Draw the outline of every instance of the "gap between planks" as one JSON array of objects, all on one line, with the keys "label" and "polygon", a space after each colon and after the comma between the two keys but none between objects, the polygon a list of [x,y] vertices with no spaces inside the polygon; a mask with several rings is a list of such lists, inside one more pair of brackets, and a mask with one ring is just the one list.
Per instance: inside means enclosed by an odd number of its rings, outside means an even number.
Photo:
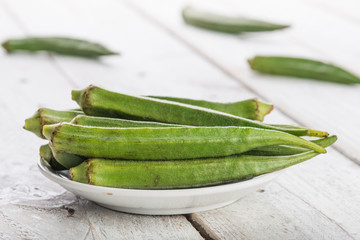
[{"label": "gap between planks", "polygon": [[[133,2],[127,0],[123,0],[122,3],[128,7],[128,8],[136,13],[156,26],[162,29],[176,40],[182,43],[212,65],[220,70],[229,77],[236,82],[241,84],[249,91],[255,94],[266,101],[268,101],[267,97],[264,96],[254,88],[246,83],[243,79],[225,68],[211,57],[202,51],[189,41],[182,37],[177,33],[153,17],[140,7],[140,6]],[[292,120],[297,124],[301,126],[307,126],[303,122],[298,119],[292,114],[285,111],[280,107],[277,107],[277,110],[281,112],[285,116]],[[338,152],[344,156],[348,159],[360,166],[360,162],[359,162],[340,148],[334,145],[332,147]],[[308,46],[303,46],[302,43],[292,38],[293,42],[303,47],[308,48]]]}]

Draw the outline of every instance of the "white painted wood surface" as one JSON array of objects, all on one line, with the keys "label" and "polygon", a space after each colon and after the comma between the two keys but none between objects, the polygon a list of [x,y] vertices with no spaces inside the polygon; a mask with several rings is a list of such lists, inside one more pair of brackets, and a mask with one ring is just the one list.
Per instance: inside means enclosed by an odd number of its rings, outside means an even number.
[{"label": "white painted wood surface", "polygon": [[[56,1],[34,0],[0,0],[0,40],[27,35],[62,35],[92,39],[103,43],[113,49],[122,52],[122,56],[105,58],[98,61],[44,54],[29,55],[25,54],[8,55],[0,52],[0,74],[3,85],[0,89],[0,109],[3,114],[0,123],[0,160],[3,168],[0,174],[0,239],[200,239],[199,226],[206,232],[204,236],[217,239],[360,239],[360,190],[358,183],[360,168],[355,162],[359,161],[359,125],[360,107],[359,86],[346,86],[295,79],[264,76],[252,73],[246,65],[245,59],[256,54],[291,54],[325,59],[342,65],[356,73],[360,73],[356,63],[359,58],[358,45],[360,35],[355,8],[338,5],[337,1],[279,0],[270,1],[192,1],[191,4],[228,13],[244,14],[269,20],[293,23],[293,28],[278,32],[240,36],[214,33],[184,25],[179,12],[190,1],[176,0],[129,1],[111,0],[100,1],[76,0]],[[154,217],[126,214],[107,210],[85,200],[76,197],[40,175],[36,166],[39,145],[45,142],[22,130],[23,121],[40,107],[49,107],[61,109],[77,106],[70,100],[70,89],[84,87],[92,83],[126,93],[137,94],[167,95],[224,101],[238,100],[256,96],[274,103],[282,111],[275,110],[266,121],[293,124],[297,123],[311,127],[324,129],[339,135],[339,141],[329,153],[289,169],[273,183],[264,188],[264,192],[256,192],[230,206],[212,211],[192,214],[187,219],[183,216]],[[64,206],[76,210],[70,218]],[[357,6],[354,0],[347,0],[343,2]]]}]

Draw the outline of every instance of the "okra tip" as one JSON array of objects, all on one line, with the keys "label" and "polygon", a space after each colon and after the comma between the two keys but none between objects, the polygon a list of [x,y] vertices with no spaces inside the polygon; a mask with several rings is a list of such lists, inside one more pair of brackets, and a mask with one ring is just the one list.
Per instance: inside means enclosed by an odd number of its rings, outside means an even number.
[{"label": "okra tip", "polygon": [[25,120],[25,123],[23,127],[24,129],[29,131],[35,133],[37,136],[42,137],[42,131],[40,121],[41,121],[40,118],[39,112],[36,112],[33,116]]},{"label": "okra tip", "polygon": [[7,41],[6,41],[1,44],[4,49],[8,52],[10,52],[10,44],[8,39]]},{"label": "okra tip", "polygon": [[87,183],[89,182],[88,177],[88,165],[89,165],[88,161],[84,161],[84,162],[77,166],[72,168],[71,167],[69,171],[70,179],[72,179],[74,181],[82,183]]},{"label": "okra tip", "polygon": [[256,100],[257,108],[257,117],[259,121],[263,121],[265,116],[271,112],[274,108],[275,107],[271,104],[265,103],[258,100]]},{"label": "okra tip", "polygon": [[59,122],[58,124],[46,125],[43,126],[42,133],[46,139],[51,140],[52,136],[57,129],[60,125]]},{"label": "okra tip", "polygon": [[329,135],[329,133],[325,131],[323,131],[312,129],[308,129],[308,136],[317,137],[328,137]]},{"label": "okra tip", "polygon": [[255,58],[250,58],[252,59],[248,59],[247,61],[251,69],[253,69],[254,64],[255,62]]},{"label": "okra tip", "polygon": [[72,96],[72,100],[73,100],[79,104],[81,107],[81,99],[83,94],[83,90],[72,90],[71,94]]}]

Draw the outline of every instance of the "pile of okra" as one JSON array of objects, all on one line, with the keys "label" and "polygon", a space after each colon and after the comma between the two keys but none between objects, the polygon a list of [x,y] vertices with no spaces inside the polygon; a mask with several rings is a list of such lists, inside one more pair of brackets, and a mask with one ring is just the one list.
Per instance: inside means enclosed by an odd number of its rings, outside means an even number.
[{"label": "pile of okra", "polygon": [[[325,148],[336,142],[336,136],[328,136],[327,132],[296,126],[263,123],[264,116],[271,112],[273,106],[255,98],[231,103],[222,103],[171,97],[145,96],[134,96],[113,92],[91,85],[85,89],[72,91],[72,99],[78,103],[80,109],[63,111],[41,108],[31,117],[25,120],[25,129],[48,141],[48,143],[40,147],[40,157],[50,165],[55,171],[68,170],[72,181],[101,186],[140,189],[169,189],[199,187],[235,182],[282,169],[303,162],[316,156],[321,153],[326,153]],[[306,140],[300,136],[317,137],[313,141]]]}]

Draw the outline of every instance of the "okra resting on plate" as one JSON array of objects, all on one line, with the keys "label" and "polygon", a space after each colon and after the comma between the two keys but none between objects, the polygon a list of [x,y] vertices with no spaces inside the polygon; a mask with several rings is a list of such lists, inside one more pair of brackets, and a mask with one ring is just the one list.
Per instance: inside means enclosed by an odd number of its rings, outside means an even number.
[{"label": "okra resting on plate", "polygon": [[[85,89],[72,91],[72,97],[79,105],[81,109],[60,111],[42,107],[31,117],[26,119],[24,128],[49,142],[40,147],[40,156],[56,171],[68,169],[72,180],[83,183],[111,187],[142,189],[169,189],[199,187],[226,183],[248,179],[263,174],[283,169],[310,159],[321,153],[326,153],[325,148],[336,142],[336,136],[328,136],[327,132],[303,127],[280,124],[267,124],[261,122],[266,114],[270,113],[273,106],[255,99],[251,99],[230,103],[219,103],[201,100],[154,96],[149,97],[129,95],[110,91],[91,85]],[[321,137],[310,141],[299,136]]]}]

